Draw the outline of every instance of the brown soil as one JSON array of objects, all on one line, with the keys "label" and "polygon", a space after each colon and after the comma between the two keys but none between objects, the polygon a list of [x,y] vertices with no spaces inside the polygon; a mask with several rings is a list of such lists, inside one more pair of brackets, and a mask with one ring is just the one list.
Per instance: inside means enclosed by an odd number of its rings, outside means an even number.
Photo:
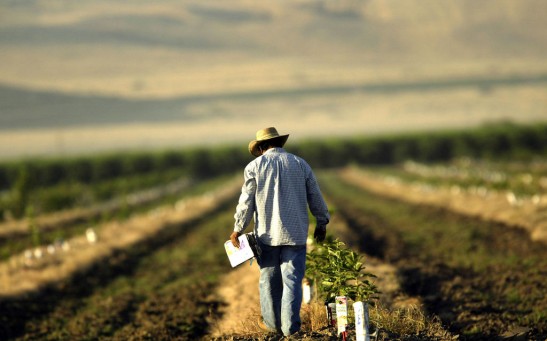
[{"label": "brown soil", "polygon": [[216,294],[226,305],[221,307],[219,312],[223,318],[211,322],[211,336],[219,338],[223,335],[238,334],[246,334],[259,331],[258,322],[260,319],[260,307],[258,289],[259,270],[258,266],[255,262],[250,266],[246,262],[230,272],[221,279],[219,283],[219,287]]},{"label": "brown soil", "polygon": [[[114,249],[107,262],[96,262],[84,273],[67,273],[55,288],[46,287],[34,295],[20,296],[15,299],[0,299],[1,320],[0,335],[31,339],[52,339],[51,333],[60,338],[117,339],[180,339],[197,338],[225,340],[272,340],[276,338],[258,331],[257,324],[259,317],[257,266],[245,264],[229,271],[220,281],[216,293],[211,285],[176,286],[176,290],[164,290],[145,295],[137,291],[131,290],[109,297],[100,293],[105,284],[127,276],[161,276],[162,280],[178,280],[193,271],[201,274],[203,263],[198,270],[191,267],[193,263],[175,259],[159,268],[152,263],[141,273],[134,273],[138,266],[157,247],[144,237],[127,245],[128,250]],[[482,269],[456,267],[425,252],[419,256],[410,249],[382,218],[338,198],[337,209],[330,226],[332,232],[353,248],[367,255],[367,270],[378,275],[378,285],[383,293],[381,297],[382,304],[392,307],[420,307],[429,315],[439,317],[445,329],[460,340],[489,340],[503,338],[543,340],[547,337],[547,299],[545,295],[547,291],[547,251],[543,244],[531,241],[528,233],[523,229],[515,229],[498,223],[484,224],[487,237],[474,246],[490,250],[504,250],[514,258],[514,264],[509,266],[487,266]],[[443,209],[416,204],[414,209],[434,219],[448,219],[466,225],[476,218],[465,217]],[[302,339],[337,340],[332,330],[320,329],[300,335]],[[379,335],[380,340],[435,340],[444,339],[421,335],[387,335]],[[91,305],[98,308],[80,312],[81,303]],[[162,239],[161,243],[166,244],[175,236],[174,232]],[[185,241],[185,247],[199,243],[197,239]],[[544,314],[531,315],[532,308]],[[174,250],[181,245],[171,245]]]},{"label": "brown soil", "polygon": [[[347,202],[338,202],[339,214],[347,219],[359,248],[380,259],[387,260],[396,267],[404,291],[407,295],[420,297],[428,313],[439,317],[452,334],[459,335],[460,340],[486,340],[516,337],[517,339],[544,340],[547,336],[547,299],[544,293],[547,292],[547,250],[543,243],[532,241],[526,229],[520,229],[494,222],[486,222],[480,225],[485,229],[479,232],[485,237],[478,240],[474,247],[483,249],[487,252],[494,250],[508,259],[513,259],[513,263],[508,265],[490,265],[480,268],[454,267],[445,261],[433,257],[429,250],[422,250],[418,253],[405,245],[400,236],[387,226],[382,217],[374,216],[374,212],[365,212]],[[416,212],[422,214],[458,222],[463,225],[472,223],[475,218],[463,216],[435,206],[429,206],[422,203],[416,206]],[[390,190],[386,196],[390,198],[399,191]],[[382,199],[395,204],[399,200],[391,199]]]}]

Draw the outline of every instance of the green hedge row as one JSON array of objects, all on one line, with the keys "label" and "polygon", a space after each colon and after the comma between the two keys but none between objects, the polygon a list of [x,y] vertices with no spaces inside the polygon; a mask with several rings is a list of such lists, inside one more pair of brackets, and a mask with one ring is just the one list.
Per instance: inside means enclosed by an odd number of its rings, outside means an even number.
[{"label": "green hedge row", "polygon": [[193,149],[178,151],[119,154],[114,154],[90,157],[82,157],[70,159],[30,160],[19,162],[5,163],[0,165],[0,190],[7,190],[13,187],[24,176],[29,178],[25,180],[33,188],[40,188],[52,186],[62,183],[69,182],[88,184],[98,183],[117,178],[157,172],[164,172],[177,169],[191,177],[200,178],[206,178],[219,175],[235,169],[248,161],[252,158],[246,151],[239,148],[230,148],[204,149]]},{"label": "green hedge row", "polygon": [[[95,203],[100,199],[107,200],[125,193],[125,190],[115,193],[118,188],[130,189],[134,183],[134,191],[148,183],[148,187],[153,187],[181,177],[189,177],[197,180],[215,177],[239,169],[252,158],[248,152],[239,148],[230,147],[213,149],[193,149],[177,151],[103,155],[94,157],[51,160],[28,160],[23,162],[0,165],[0,182],[4,193],[0,193],[0,221],[7,217],[21,218],[25,215],[28,207],[32,206],[37,214],[74,207],[80,204]],[[149,179],[158,179],[156,183],[150,184]],[[106,192],[107,196],[100,193]]]},{"label": "green hedge row", "polygon": [[[410,159],[425,162],[441,161],[463,156],[478,158],[520,158],[547,154],[547,124],[525,125],[500,124],[471,130],[452,131],[373,137],[364,137],[341,139],[321,139],[287,144],[287,150],[302,156],[313,166],[323,168],[343,166],[352,163],[376,165],[396,163]],[[245,146],[238,145],[219,148],[199,148],[177,151],[117,154],[69,159],[31,160],[21,162],[0,164],[0,190],[10,190],[25,176],[24,182],[32,188],[42,188],[66,182],[92,184],[126,176],[152,173],[178,169],[191,177],[206,178],[241,170],[252,158]]]},{"label": "green hedge row", "polygon": [[459,157],[464,157],[494,159],[517,159],[524,160],[539,156],[547,157],[547,124],[527,125],[516,125],[508,123],[492,125],[471,130],[446,131],[363,138],[355,138],[309,141],[290,148],[294,152],[304,157],[314,167],[324,168],[337,167],[353,163],[372,165],[385,165],[399,163],[410,159],[423,162],[434,162],[450,160]]}]

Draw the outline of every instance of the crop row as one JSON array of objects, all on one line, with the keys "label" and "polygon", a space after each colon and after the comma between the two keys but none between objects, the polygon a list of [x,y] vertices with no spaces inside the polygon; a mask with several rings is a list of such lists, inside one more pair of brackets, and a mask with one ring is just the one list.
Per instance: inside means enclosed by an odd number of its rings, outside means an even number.
[{"label": "crop row", "polygon": [[406,161],[399,167],[383,167],[376,170],[387,175],[395,177],[408,182],[423,182],[433,185],[451,186],[455,189],[460,188],[464,189],[477,188],[483,191],[489,190],[508,191],[520,196],[539,196],[547,192],[547,159],[540,159],[530,162],[498,162],[461,158],[447,162],[430,164],[413,161]]},{"label": "crop row", "polygon": [[33,217],[0,225],[0,259],[6,259],[13,255],[24,252],[30,253],[39,248],[52,247],[76,235],[82,234],[89,229],[94,229],[98,233],[101,225],[109,221],[124,221],[138,213],[164,206],[176,206],[181,200],[213,189],[224,183],[228,177],[218,177],[207,181],[177,181],[164,186],[157,186],[153,188],[129,194],[83,209],[68,210],[48,215]]},{"label": "crop row", "polygon": [[182,179],[189,180],[180,171],[172,170],[167,172],[146,174],[113,179],[91,184],[75,182],[69,180],[52,186],[32,188],[28,172],[24,172],[23,176],[15,183],[12,190],[4,192],[0,197],[0,210],[4,213],[2,219],[10,220],[28,215],[27,208],[32,207],[34,216],[78,207],[89,207],[140,191],[167,185]]}]

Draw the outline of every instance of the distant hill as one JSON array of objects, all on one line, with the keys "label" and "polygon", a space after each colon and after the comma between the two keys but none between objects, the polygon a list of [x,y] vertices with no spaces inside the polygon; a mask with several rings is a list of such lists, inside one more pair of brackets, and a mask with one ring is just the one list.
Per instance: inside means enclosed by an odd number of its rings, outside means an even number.
[{"label": "distant hill", "polygon": [[[547,0],[279,0],[274,1],[224,0],[85,0],[4,0],[0,4],[0,143],[14,141],[13,131],[17,131],[21,152],[44,153],[54,149],[45,142],[56,129],[87,128],[110,126],[124,128],[124,148],[133,145],[133,134],[138,135],[140,145],[158,145],[169,139],[161,132],[144,140],[142,132],[134,130],[133,124],[179,124],[170,141],[186,135],[194,144],[205,136],[211,122],[231,123],[235,128],[228,137],[240,136],[234,126],[240,124],[253,133],[261,122],[281,119],[288,126],[302,125],[304,115],[314,124],[322,122],[325,134],[334,133],[333,122],[337,124],[336,133],[385,130],[393,127],[432,128],[460,121],[467,125],[498,119],[534,120],[547,114],[537,103],[546,102],[538,88],[544,87],[547,73],[547,19]],[[515,98],[491,90],[509,86],[515,89],[526,86]],[[96,142],[74,142],[67,137],[62,144],[76,149]],[[110,141],[102,136],[103,149],[120,139],[109,133]],[[308,135],[321,130],[306,125],[298,129]],[[6,146],[0,154],[17,153],[11,146]],[[387,94],[371,99],[370,94]],[[431,94],[434,88],[445,93]]]},{"label": "distant hill", "polygon": [[516,76],[489,78],[480,77],[455,79],[428,80],[409,82],[388,82],[285,89],[272,89],[265,91],[230,93],[214,93],[163,99],[133,99],[98,96],[88,96],[12,88],[0,85],[0,130],[22,129],[65,128],[84,126],[120,125],[130,123],[188,122],[196,119],[206,120],[216,116],[223,115],[225,119],[237,119],[242,117],[235,112],[216,114],[212,111],[204,112],[198,117],[192,113],[191,105],[200,104],[218,105],[224,101],[237,102],[258,102],[268,100],[276,100],[285,101],[298,98],[312,98],[342,95],[347,96],[357,92],[363,94],[383,94],[418,93],[429,91],[468,89],[489,92],[499,87],[516,87],[524,85],[547,86],[547,73],[530,76]]},{"label": "distant hill", "polygon": [[337,81],[340,77],[362,80],[366,77],[379,79],[397,76],[411,77],[425,73],[447,74],[443,70],[452,66],[452,72],[501,72],[512,67],[546,68],[547,42],[545,38],[547,2],[535,0],[342,0],[290,0],[255,2],[244,0],[218,1],[182,0],[136,1],[115,0],[63,1],[32,1],[14,0],[1,3],[0,44],[3,62],[0,66],[0,83],[73,92],[109,93],[137,96],[175,95],[192,92],[205,92],[212,87],[217,92],[234,88]]}]

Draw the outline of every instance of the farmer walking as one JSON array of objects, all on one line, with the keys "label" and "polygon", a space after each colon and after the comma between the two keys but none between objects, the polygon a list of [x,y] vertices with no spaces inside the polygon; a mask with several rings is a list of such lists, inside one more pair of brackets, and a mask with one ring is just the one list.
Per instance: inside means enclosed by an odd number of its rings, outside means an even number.
[{"label": "farmer walking", "polygon": [[260,272],[259,288],[262,319],[266,327],[271,331],[289,336],[299,331],[301,326],[300,311],[302,299],[302,281],[304,276],[306,263],[306,245],[309,224],[308,207],[317,222],[313,237],[318,241],[323,241],[326,234],[326,227],[330,218],[327,207],[321,193],[313,171],[306,161],[299,157],[287,152],[282,148],[290,135],[279,135],[274,126],[257,131],[255,140],[249,142],[249,152],[256,157],[244,169],[244,182],[235,215],[235,226],[230,238],[234,246],[239,247],[238,239],[254,217],[254,233],[261,251],[258,261]]}]

